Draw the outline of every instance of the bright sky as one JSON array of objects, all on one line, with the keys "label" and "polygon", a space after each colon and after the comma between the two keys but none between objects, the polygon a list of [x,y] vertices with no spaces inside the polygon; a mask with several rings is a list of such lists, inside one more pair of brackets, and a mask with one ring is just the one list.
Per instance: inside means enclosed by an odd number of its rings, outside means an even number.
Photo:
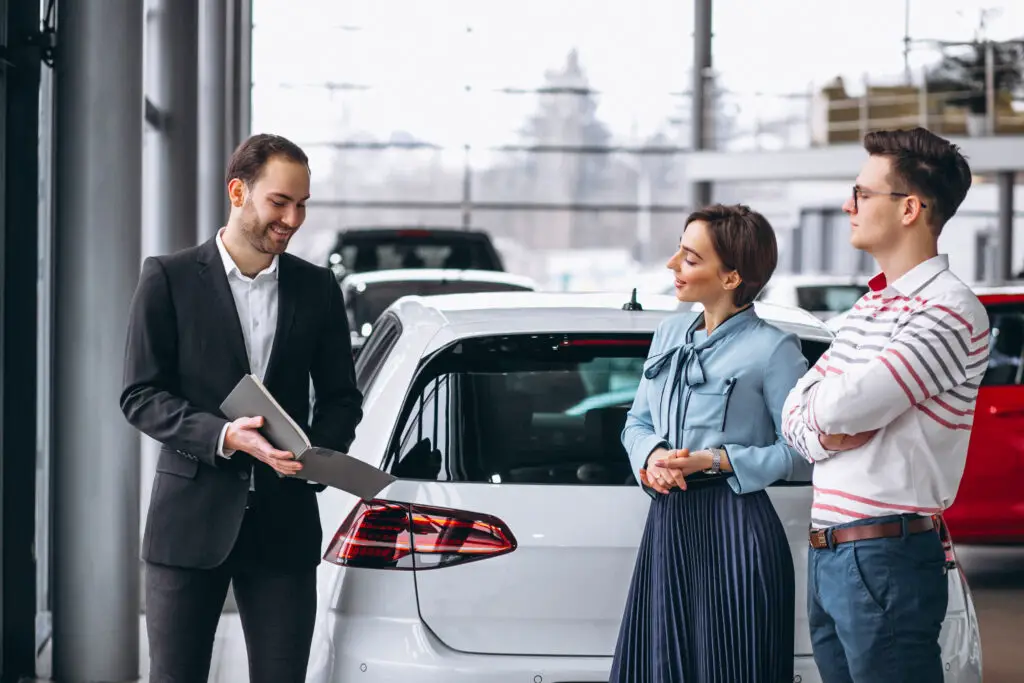
[{"label": "bright sky", "polygon": [[[337,140],[348,131],[363,131],[384,139],[397,129],[445,145],[509,143],[536,103],[532,96],[486,92],[498,87],[536,87],[543,83],[544,70],[559,67],[572,47],[577,48],[593,87],[601,91],[598,113],[619,140],[630,142],[632,130],[642,137],[657,131],[684,101],[668,93],[689,89],[693,3],[676,0],[524,0],[513,2],[483,0],[254,0],[254,60],[253,129],[285,134],[304,144]],[[713,62],[721,86],[745,95],[741,103],[744,113],[773,110],[772,101],[752,98],[752,93],[796,93],[842,75],[852,91],[867,72],[876,81],[895,82],[902,75],[905,0],[714,0]],[[1024,1],[909,0],[911,36],[916,39],[971,40],[984,7],[999,10],[988,19],[988,38],[1011,39],[1015,27],[1024,26]],[[364,92],[330,92],[325,83],[358,83],[374,87]],[[920,47],[911,55],[914,69],[935,58],[935,51]],[[314,168],[329,159],[328,153],[310,149]],[[476,92],[466,95],[464,85],[471,84]]]}]

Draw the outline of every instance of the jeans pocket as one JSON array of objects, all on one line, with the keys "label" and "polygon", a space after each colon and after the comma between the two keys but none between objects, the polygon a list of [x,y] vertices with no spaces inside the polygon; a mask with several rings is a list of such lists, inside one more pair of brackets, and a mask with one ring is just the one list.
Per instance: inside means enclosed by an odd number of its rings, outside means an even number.
[{"label": "jeans pocket", "polygon": [[851,575],[863,603],[867,607],[880,612],[885,611],[887,603],[889,588],[888,582],[889,574],[886,563],[877,561],[880,559],[868,547],[854,543],[850,549],[850,559],[849,564]]}]

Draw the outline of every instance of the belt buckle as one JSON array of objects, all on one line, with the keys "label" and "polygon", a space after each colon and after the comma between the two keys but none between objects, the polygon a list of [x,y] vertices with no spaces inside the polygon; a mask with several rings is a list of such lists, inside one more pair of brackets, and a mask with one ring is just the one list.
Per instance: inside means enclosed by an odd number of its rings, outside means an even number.
[{"label": "belt buckle", "polygon": [[809,533],[809,540],[811,548],[816,549],[828,549],[827,529],[811,529]]}]

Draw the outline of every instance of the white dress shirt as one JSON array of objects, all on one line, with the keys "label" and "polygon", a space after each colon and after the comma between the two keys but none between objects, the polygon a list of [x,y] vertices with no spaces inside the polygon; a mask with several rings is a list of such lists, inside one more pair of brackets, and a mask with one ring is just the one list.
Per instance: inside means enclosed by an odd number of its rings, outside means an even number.
[{"label": "white dress shirt", "polygon": [[[893,514],[931,515],[952,505],[964,470],[976,400],[989,355],[989,324],[987,312],[970,288],[949,271],[947,257],[941,255],[924,262],[890,284],[882,273],[871,280],[869,292],[855,305],[827,351],[790,393],[783,410],[783,433],[789,443],[814,464],[812,523],[817,528]],[[864,446],[846,451],[826,451],[818,438],[823,435],[854,434],[879,430]]]},{"label": "white dress shirt", "polygon": [[[241,272],[227,250],[222,239],[223,227],[216,236],[216,242],[224,266],[242,331],[248,360],[251,372],[263,382],[275,336],[278,315],[279,257],[275,255],[269,266],[251,278]],[[227,429],[226,425],[219,436],[217,454],[229,459],[233,451],[224,451],[224,441]],[[250,489],[253,489],[254,477],[250,477]]]}]

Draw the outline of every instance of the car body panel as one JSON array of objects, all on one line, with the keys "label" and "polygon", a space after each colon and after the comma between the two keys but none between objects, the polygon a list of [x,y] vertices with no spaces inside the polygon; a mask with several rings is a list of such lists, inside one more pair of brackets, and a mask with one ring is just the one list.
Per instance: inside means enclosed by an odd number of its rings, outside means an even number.
[{"label": "car body panel", "polygon": [[[515,534],[518,548],[510,554],[437,571],[415,572],[420,616],[439,639],[454,650],[471,653],[567,656],[609,656],[613,653],[637,553],[651,499],[636,486],[562,486],[421,482],[405,481],[387,491],[388,500],[486,512],[504,521]],[[812,502],[810,485],[773,487],[769,494],[785,525],[799,574],[806,572],[807,525],[804,520]],[[811,654],[804,592],[797,591],[797,654]]]},{"label": "car body panel", "polygon": [[[1021,380],[1019,356],[1016,378],[1012,372],[1001,379],[1002,372],[995,367],[995,349],[999,347],[993,338],[993,353],[985,381],[979,390],[965,471],[954,502],[944,515],[954,540],[960,543],[1024,543],[1024,446],[1024,385]],[[1005,313],[1024,322],[1024,287],[1016,286],[981,286],[973,289],[989,312],[990,322],[998,328],[1000,316]]]}]

